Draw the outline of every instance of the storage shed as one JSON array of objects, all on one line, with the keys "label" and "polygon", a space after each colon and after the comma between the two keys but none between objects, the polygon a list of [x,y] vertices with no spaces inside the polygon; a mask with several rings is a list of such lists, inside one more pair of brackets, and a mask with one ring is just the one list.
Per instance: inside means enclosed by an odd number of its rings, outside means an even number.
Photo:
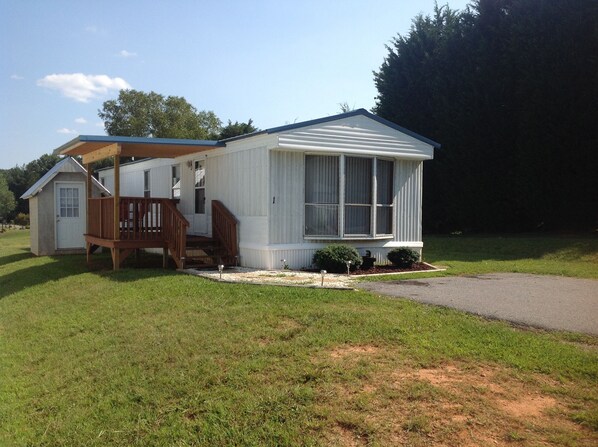
[{"label": "storage shed", "polygon": [[[29,200],[31,252],[36,255],[49,255],[73,253],[85,250],[86,216],[86,185],[87,171],[74,159],[70,157],[65,157],[25,192],[20,198]],[[110,195],[109,191],[100,184],[96,179],[92,177],[92,196],[97,197]]]}]

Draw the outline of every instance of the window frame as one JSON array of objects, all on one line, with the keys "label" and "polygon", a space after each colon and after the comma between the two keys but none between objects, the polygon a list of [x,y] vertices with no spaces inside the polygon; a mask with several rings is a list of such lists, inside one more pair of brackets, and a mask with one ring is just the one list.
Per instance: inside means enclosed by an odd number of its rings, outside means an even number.
[{"label": "window frame", "polygon": [[[179,164],[175,164],[171,165],[171,199],[180,199],[181,190],[181,186],[182,168],[180,162]],[[178,169],[178,174],[179,174],[177,182],[173,181],[178,177],[175,177],[175,170]],[[179,184],[179,188],[175,188],[175,187],[177,183]],[[178,191],[178,196],[175,195],[175,191]]]},{"label": "window frame", "polygon": [[[306,152],[304,155],[304,168],[303,187],[305,192],[305,187],[307,164],[305,160],[307,156],[333,156],[338,157],[339,169],[339,202],[337,207],[338,217],[338,225],[337,234],[325,235],[314,235],[306,234],[306,221],[307,215],[306,210],[308,205],[314,205],[305,201],[305,193],[303,196],[304,200],[303,207],[303,238],[306,240],[385,240],[394,238],[395,232],[395,223],[396,217],[394,212],[396,199],[395,187],[396,183],[396,159],[389,157],[369,155],[362,155],[338,153],[312,153]],[[366,158],[371,160],[371,203],[367,205],[370,209],[370,234],[354,234],[345,232],[345,206],[354,206],[346,203],[346,159],[349,158]],[[392,199],[390,204],[378,204],[378,181],[377,168],[379,159],[390,162],[392,167],[391,172],[392,175],[391,184]],[[383,207],[390,208],[391,218],[391,222],[390,227],[391,233],[377,233],[377,211],[379,207]]]},{"label": "window frame", "polygon": [[143,171],[143,197],[146,198],[150,198],[151,196],[151,170],[148,169]]},{"label": "window frame", "polygon": [[[193,203],[194,214],[201,215],[206,215],[206,160],[194,160],[193,165],[193,184],[194,188]],[[199,186],[196,180],[196,174],[199,166],[203,167],[203,178],[199,180]],[[203,190],[203,197],[202,204],[198,210],[198,202],[197,195],[199,190]]]}]

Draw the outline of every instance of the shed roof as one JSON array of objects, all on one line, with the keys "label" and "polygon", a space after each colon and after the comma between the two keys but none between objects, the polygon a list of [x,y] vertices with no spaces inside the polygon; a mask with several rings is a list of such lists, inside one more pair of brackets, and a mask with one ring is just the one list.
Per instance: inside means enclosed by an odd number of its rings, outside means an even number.
[{"label": "shed roof", "polygon": [[[39,193],[55,176],[61,172],[79,172],[87,176],[87,172],[84,167],[71,157],[66,157],[61,160],[28,189],[21,197],[21,199],[28,199]],[[104,193],[110,195],[110,192],[93,177],[92,178],[92,183]],[[67,170],[69,166],[72,169]]]}]

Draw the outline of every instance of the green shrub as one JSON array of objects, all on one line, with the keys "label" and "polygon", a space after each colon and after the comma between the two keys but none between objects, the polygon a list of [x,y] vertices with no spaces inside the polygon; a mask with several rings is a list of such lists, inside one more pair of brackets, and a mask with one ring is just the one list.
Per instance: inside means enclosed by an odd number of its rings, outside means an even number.
[{"label": "green shrub", "polygon": [[22,213],[18,213],[16,217],[15,218],[14,222],[16,225],[25,226],[29,225],[30,221],[29,214]]},{"label": "green shrub", "polygon": [[411,249],[407,248],[396,248],[389,251],[387,255],[387,259],[393,264],[400,268],[410,268],[414,263],[418,262],[419,258],[418,253]]},{"label": "green shrub", "polygon": [[346,272],[346,261],[351,261],[351,270],[355,270],[362,262],[361,257],[355,248],[341,244],[331,244],[324,248],[317,250],[313,257],[313,262],[319,269],[334,273],[342,273]]}]

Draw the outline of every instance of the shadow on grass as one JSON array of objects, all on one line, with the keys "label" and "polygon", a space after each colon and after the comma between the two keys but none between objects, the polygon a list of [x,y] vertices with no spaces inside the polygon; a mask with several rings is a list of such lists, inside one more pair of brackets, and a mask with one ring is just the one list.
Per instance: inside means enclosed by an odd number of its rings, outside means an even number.
[{"label": "shadow on grass", "polygon": [[33,257],[33,256],[27,249],[27,252],[23,253],[17,253],[0,257],[0,266],[8,265],[9,264],[22,261]]},{"label": "shadow on grass", "polygon": [[[109,254],[101,254],[93,257],[91,262],[88,266],[85,255],[67,255],[46,257],[52,261],[37,265],[32,265],[28,263],[21,268],[7,274],[0,276],[0,299],[28,288],[44,284],[53,281],[57,281],[70,276],[91,273],[112,281],[129,282],[149,277],[166,276],[177,274],[174,268],[174,263],[170,264],[168,269],[162,269],[162,257],[150,254],[143,254],[137,264],[134,258],[125,260],[123,267],[120,271],[112,271],[112,261]],[[23,253],[4,256],[0,256],[0,266],[35,257],[29,254]]]}]

